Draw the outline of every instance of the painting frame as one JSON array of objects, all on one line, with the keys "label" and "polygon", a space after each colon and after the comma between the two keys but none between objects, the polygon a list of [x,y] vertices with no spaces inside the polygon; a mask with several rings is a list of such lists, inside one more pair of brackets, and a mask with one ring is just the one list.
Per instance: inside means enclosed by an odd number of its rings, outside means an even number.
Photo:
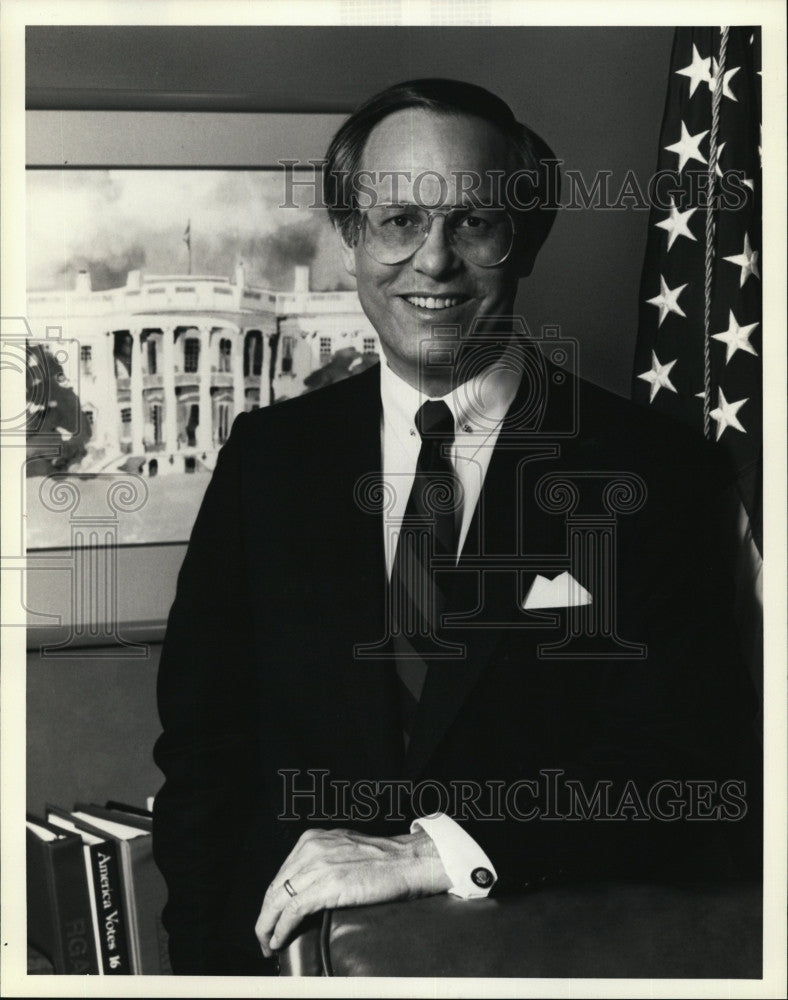
[{"label": "painting frame", "polygon": [[[34,375],[53,387],[107,383],[112,379],[113,358],[97,372],[85,371],[85,365],[96,365],[97,345],[80,345],[77,310],[90,311],[90,298],[117,298],[106,307],[115,326],[129,324],[114,313],[124,296],[163,293],[166,313],[180,308],[187,321],[192,305],[217,316],[229,298],[240,311],[235,322],[251,322],[252,311],[262,298],[272,316],[257,317],[254,367],[247,363],[249,333],[243,347],[243,374],[230,364],[230,340],[215,341],[220,326],[210,332],[211,384],[214,434],[199,441],[185,438],[189,428],[165,443],[168,403],[155,402],[149,407],[164,415],[154,436],[142,446],[142,426],[137,431],[136,452],[130,440],[118,441],[126,452],[151,454],[136,467],[115,462],[123,476],[104,476],[77,466],[34,479],[37,489],[28,489],[27,552],[35,568],[37,558],[73,561],[82,547],[112,551],[110,578],[126,576],[139,557],[125,550],[144,546],[172,586],[207,477],[201,477],[201,489],[190,493],[185,509],[179,516],[177,498],[161,501],[174,524],[146,534],[144,507],[150,503],[150,470],[170,472],[174,459],[209,471],[238,411],[250,407],[249,396],[258,391],[251,409],[312,387],[308,376],[345,377],[378,360],[377,336],[361,311],[355,291],[310,291],[308,269],[296,266],[297,285],[292,292],[254,287],[241,268],[225,279],[173,276],[157,280],[133,273],[126,282],[137,287],[93,293],[88,275],[78,275],[85,293],[29,293],[27,331],[40,356]],[[235,178],[236,174],[253,175],[282,175],[284,205],[305,186],[304,197],[313,198],[320,181],[320,154],[345,116],[335,114],[97,111],[27,111],[27,173],[102,171],[119,175],[129,171],[178,183],[185,173]],[[74,572],[60,573],[42,570],[28,575],[29,640],[49,646],[65,626],[70,630],[68,641],[103,643],[125,630],[160,639],[165,623],[160,609],[168,602],[162,593],[152,601],[142,588],[131,593],[109,581],[98,592],[117,591],[88,622],[77,619],[87,606],[76,598]],[[144,330],[137,354],[145,393],[162,395],[162,376],[149,373],[151,358],[143,349],[161,339],[158,333],[146,339]],[[125,399],[134,376],[128,357],[119,373],[117,351],[114,361],[117,390]],[[69,444],[47,427],[38,438],[44,453],[61,452]],[[77,405],[76,425],[92,433],[94,410]],[[175,382],[189,381],[187,360],[176,355]],[[249,389],[261,369],[270,374],[270,386]],[[87,502],[95,492],[106,493],[108,510]],[[46,390],[31,393],[35,409],[46,407]],[[124,420],[140,415],[117,396]],[[196,385],[176,392],[192,391],[191,416],[199,407]],[[53,314],[35,322],[36,307]],[[191,218],[187,227],[191,276]],[[90,529],[93,523],[102,525],[100,538]],[[169,463],[158,451],[169,446]],[[97,335],[98,354],[107,353]],[[276,357],[276,339],[281,340],[280,359]],[[123,606],[115,612],[111,606],[118,599]],[[201,294],[181,294],[188,287]],[[47,298],[57,300],[57,306],[46,305]],[[173,364],[171,352],[163,369]],[[146,509],[155,516],[155,502]],[[86,586],[95,592],[95,580]]]}]

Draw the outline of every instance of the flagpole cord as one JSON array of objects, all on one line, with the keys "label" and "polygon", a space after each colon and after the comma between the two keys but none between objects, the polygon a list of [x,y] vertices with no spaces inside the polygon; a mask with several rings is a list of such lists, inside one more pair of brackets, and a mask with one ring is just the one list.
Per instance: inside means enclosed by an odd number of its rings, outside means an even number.
[{"label": "flagpole cord", "polygon": [[715,230],[714,219],[714,198],[718,153],[718,142],[720,111],[722,101],[729,27],[723,26],[721,30],[720,50],[712,102],[712,122],[708,170],[709,179],[706,212],[705,243],[704,325],[704,395],[703,406],[704,436],[709,439],[710,433],[711,362],[710,355],[710,332]]}]

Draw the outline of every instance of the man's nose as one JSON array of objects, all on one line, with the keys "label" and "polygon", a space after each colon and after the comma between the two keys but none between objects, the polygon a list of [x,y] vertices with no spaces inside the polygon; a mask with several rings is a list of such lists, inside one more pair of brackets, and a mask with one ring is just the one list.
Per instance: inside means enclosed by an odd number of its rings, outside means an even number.
[{"label": "man's nose", "polygon": [[460,259],[448,239],[446,220],[444,216],[433,216],[430,222],[426,239],[414,255],[412,259],[412,264],[415,270],[427,274],[432,277],[440,277],[456,268]]}]

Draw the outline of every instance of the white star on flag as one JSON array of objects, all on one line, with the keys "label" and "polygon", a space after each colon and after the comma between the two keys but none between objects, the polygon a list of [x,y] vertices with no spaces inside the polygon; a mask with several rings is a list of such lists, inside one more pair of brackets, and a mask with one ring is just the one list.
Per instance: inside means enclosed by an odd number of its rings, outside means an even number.
[{"label": "white star on flag", "polygon": [[[730,99],[738,103],[737,99],[733,93],[729,85],[730,81],[735,74],[739,71],[740,67],[736,67],[726,71],[723,78],[722,97]],[[710,93],[713,95],[716,85],[718,70],[718,66],[716,59],[712,58],[711,63],[711,73],[709,79],[706,81],[709,87]]]},{"label": "white star on flag", "polygon": [[758,267],[758,251],[754,251],[750,245],[748,233],[745,233],[743,250],[741,254],[724,257],[724,260],[741,267],[740,280],[740,287],[742,287],[751,274],[760,279]]},{"label": "white star on flag", "polygon": [[682,75],[688,77],[690,81],[690,97],[693,96],[699,84],[703,82],[708,83],[711,77],[710,68],[711,57],[702,58],[699,53],[697,48],[693,43],[693,54],[691,64],[683,68],[676,71],[677,75]]},{"label": "white star on flag", "polygon": [[697,242],[696,238],[691,232],[688,225],[688,220],[698,208],[691,208],[684,212],[678,210],[672,197],[668,218],[656,223],[656,227],[664,229],[668,232],[668,240],[667,249],[669,251],[678,237],[683,236]]},{"label": "white star on flag", "polygon": [[657,394],[662,387],[670,390],[677,393],[676,387],[671,383],[669,376],[671,369],[676,363],[677,358],[663,365],[659,361],[656,354],[652,349],[652,366],[650,370],[638,375],[638,378],[650,383],[650,396],[649,403],[653,402]]},{"label": "white star on flag", "polygon": [[725,431],[729,426],[741,432],[746,434],[746,431],[737,418],[737,414],[739,410],[749,399],[747,398],[734,402],[729,403],[725,397],[722,388],[718,388],[718,407],[710,412],[710,417],[716,421],[717,427],[716,440],[719,441]]},{"label": "white star on flag", "polygon": [[678,298],[682,291],[687,287],[686,283],[671,290],[665,281],[664,276],[660,275],[660,294],[657,296],[646,301],[659,308],[659,317],[658,326],[661,326],[666,316],[671,312],[683,317],[687,316],[678,304]]},{"label": "white star on flag", "polygon": [[725,361],[726,366],[737,350],[743,350],[757,357],[757,351],[750,345],[749,337],[759,324],[757,322],[744,326],[739,325],[732,310],[729,310],[729,328],[724,332],[712,335],[713,338],[726,344],[726,357]]},{"label": "white star on flag", "polygon": [[693,135],[689,133],[683,120],[681,124],[681,136],[679,141],[664,148],[668,151],[674,152],[679,156],[678,172],[682,172],[685,165],[691,159],[697,160],[703,164],[707,163],[706,158],[700,153],[699,144],[708,133],[708,130]]}]

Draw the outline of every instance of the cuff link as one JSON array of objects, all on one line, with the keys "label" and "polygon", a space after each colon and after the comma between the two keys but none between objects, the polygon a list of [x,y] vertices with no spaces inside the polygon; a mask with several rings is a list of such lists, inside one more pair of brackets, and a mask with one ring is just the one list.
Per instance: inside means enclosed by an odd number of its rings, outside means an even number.
[{"label": "cuff link", "polygon": [[484,867],[476,867],[471,873],[471,880],[478,888],[487,888],[493,883],[493,876],[491,871]]}]

